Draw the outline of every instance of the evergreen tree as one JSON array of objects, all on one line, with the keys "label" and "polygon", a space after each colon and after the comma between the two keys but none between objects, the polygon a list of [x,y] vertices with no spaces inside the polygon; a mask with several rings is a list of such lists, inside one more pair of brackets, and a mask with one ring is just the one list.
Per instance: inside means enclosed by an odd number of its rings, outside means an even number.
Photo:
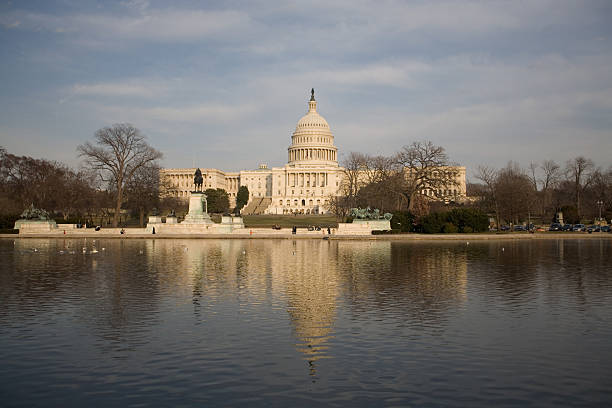
[{"label": "evergreen tree", "polygon": [[223,189],[220,188],[214,189],[211,188],[204,191],[207,197],[208,213],[226,213],[229,208],[229,198],[227,192]]},{"label": "evergreen tree", "polygon": [[245,186],[241,186],[238,191],[236,198],[236,206],[234,211],[237,213],[245,206],[249,199],[249,191],[247,187]]}]

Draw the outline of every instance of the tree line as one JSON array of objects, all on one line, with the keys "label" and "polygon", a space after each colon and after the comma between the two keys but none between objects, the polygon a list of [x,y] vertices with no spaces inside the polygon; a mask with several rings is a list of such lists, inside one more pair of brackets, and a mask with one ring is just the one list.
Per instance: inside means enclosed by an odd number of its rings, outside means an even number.
[{"label": "tree line", "polygon": [[[451,213],[454,208],[471,208],[494,217],[498,225],[536,220],[545,223],[554,221],[557,213],[562,211],[565,222],[575,223],[602,217],[610,219],[612,215],[612,166],[605,170],[595,166],[592,160],[582,157],[569,160],[562,166],[551,160],[531,164],[525,170],[512,161],[502,169],[479,165],[475,175],[476,182],[467,183],[467,198],[457,194],[459,187],[457,166],[449,160],[444,148],[427,141],[408,144],[391,156],[371,155],[351,152],[343,162],[344,173],[337,196],[329,197],[329,210],[341,218],[347,216],[351,208],[377,208],[384,212],[394,212],[396,220],[405,219],[402,231],[408,222],[423,229],[428,222],[432,229],[440,228],[464,230],[482,224],[482,218],[475,217],[474,213]],[[146,215],[157,209],[163,212],[173,210],[186,212],[186,203],[168,193],[174,188],[168,180],[160,179],[160,163],[162,153],[150,146],[141,132],[130,124],[118,124],[95,131],[94,141],[77,146],[77,153],[83,160],[82,168],[73,169],[60,162],[15,155],[0,147],[0,214],[6,229],[29,204],[48,210],[61,222],[107,222],[117,226],[129,217],[143,227]],[[225,213],[229,211],[229,197],[224,189],[207,189],[209,212]],[[248,202],[249,192],[243,185],[237,193],[235,212]],[[472,219],[469,225],[459,219]],[[428,218],[432,214],[445,214]]]},{"label": "tree line", "polygon": [[[15,155],[0,146],[0,229],[11,229],[19,215],[29,204],[48,210],[58,222],[122,225],[129,221],[136,221],[141,226],[145,225],[147,216],[155,211],[168,212],[174,210],[179,213],[187,212],[187,203],[169,194],[173,187],[169,181],[160,177],[162,153],[150,146],[141,131],[129,124],[117,124],[97,130],[92,141],[77,146],[77,155],[84,160],[80,169],[73,169],[60,162]],[[206,189],[209,212],[224,213],[229,211],[229,197],[224,189]],[[249,193],[247,187],[241,187],[238,193],[236,209],[240,209],[248,201]]]},{"label": "tree line", "polygon": [[591,159],[579,156],[565,162],[563,166],[552,160],[545,160],[539,163],[532,163],[526,168],[521,168],[517,163],[509,162],[506,167],[499,169],[487,166],[478,166],[475,176],[477,182],[468,184],[468,196],[474,200],[472,204],[494,215],[498,225],[505,223],[517,224],[531,220],[546,223],[555,222],[558,213],[562,214],[564,223],[594,222],[601,217],[609,220],[612,216],[612,166],[605,169],[596,166]]},{"label": "tree line", "polygon": [[340,218],[345,218],[353,207],[370,207],[393,213],[396,220],[404,220],[402,231],[417,230],[426,232],[463,231],[464,221],[458,222],[458,213],[453,213],[453,209],[473,209],[480,213],[467,211],[460,216],[474,220],[467,229],[483,230],[483,214],[493,217],[496,225],[538,222],[546,224],[556,221],[558,213],[562,213],[566,223],[591,222],[601,217],[609,220],[612,216],[612,165],[606,170],[595,166],[592,160],[581,156],[567,161],[563,166],[552,160],[545,160],[540,163],[532,163],[526,168],[521,168],[517,163],[511,162],[504,168],[498,169],[488,166],[479,166],[474,174],[475,182],[466,183],[466,196],[454,194],[459,186],[458,169],[448,158],[443,147],[424,141],[405,146],[397,153],[390,156],[376,156],[355,152],[350,152],[343,162],[344,174],[338,196],[330,198],[330,210]]},{"label": "tree line", "polygon": [[337,197],[331,197],[331,211],[340,217],[346,216],[352,207],[373,207],[387,212],[408,211],[417,216],[428,215],[432,202],[431,197],[436,197],[447,202],[456,201],[459,187],[457,166],[449,160],[444,148],[426,140],[422,142],[414,142],[401,148],[399,152],[391,156],[371,155],[355,152],[350,152],[343,162],[344,173]]}]

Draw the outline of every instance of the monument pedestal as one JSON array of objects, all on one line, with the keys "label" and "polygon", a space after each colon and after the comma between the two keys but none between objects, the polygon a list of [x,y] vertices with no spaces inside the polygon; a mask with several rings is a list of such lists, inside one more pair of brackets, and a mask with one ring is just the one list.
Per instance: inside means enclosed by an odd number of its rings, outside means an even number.
[{"label": "monument pedestal", "polygon": [[207,209],[206,196],[203,192],[191,192],[191,196],[189,202],[189,210],[184,220],[181,224],[214,224],[210,217],[207,213]]},{"label": "monument pedestal", "polygon": [[28,220],[20,219],[15,222],[14,229],[18,229],[20,234],[27,233],[38,233],[51,232],[57,230],[57,225],[55,221],[51,220]]},{"label": "monument pedestal", "polygon": [[372,231],[391,231],[390,220],[384,219],[354,219],[352,224],[358,225],[365,226],[369,227]]}]

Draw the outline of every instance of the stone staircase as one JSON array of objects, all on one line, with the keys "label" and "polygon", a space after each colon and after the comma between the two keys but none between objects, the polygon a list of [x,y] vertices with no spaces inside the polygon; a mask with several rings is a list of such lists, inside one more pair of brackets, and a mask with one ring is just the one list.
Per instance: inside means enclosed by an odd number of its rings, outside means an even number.
[{"label": "stone staircase", "polygon": [[272,202],[272,198],[253,198],[248,204],[241,212],[242,215],[257,215],[264,214],[265,210],[270,206]]}]

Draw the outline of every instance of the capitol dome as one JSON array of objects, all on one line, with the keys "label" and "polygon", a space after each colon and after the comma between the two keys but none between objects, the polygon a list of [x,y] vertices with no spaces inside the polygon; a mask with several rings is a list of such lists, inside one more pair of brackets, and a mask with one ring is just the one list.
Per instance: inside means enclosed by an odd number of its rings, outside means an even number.
[{"label": "capitol dome", "polygon": [[308,104],[309,108],[307,114],[300,119],[292,136],[292,144],[288,149],[290,165],[332,165],[337,166],[337,149],[334,145],[334,137],[327,122],[317,111],[317,103],[314,97],[314,88],[311,92],[311,97]]}]

